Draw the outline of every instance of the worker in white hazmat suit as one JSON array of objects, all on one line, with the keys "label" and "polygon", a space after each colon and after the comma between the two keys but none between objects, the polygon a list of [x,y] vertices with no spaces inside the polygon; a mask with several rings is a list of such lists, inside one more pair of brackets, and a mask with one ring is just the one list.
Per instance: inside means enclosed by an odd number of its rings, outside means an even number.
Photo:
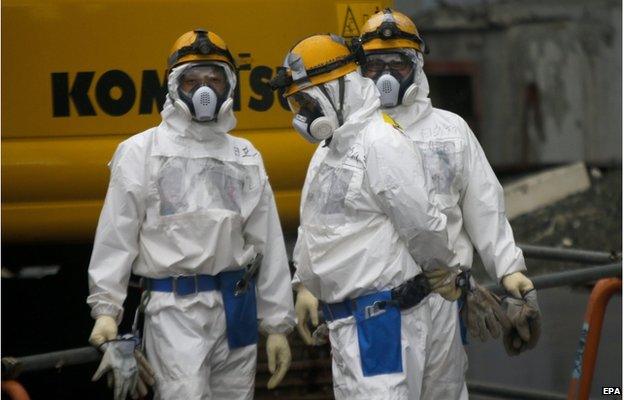
[{"label": "worker in white hazmat suit", "polygon": [[[508,352],[514,354],[534,346],[539,336],[539,309],[532,283],[523,273],[526,269],[522,252],[515,244],[512,231],[505,214],[503,191],[476,138],[464,120],[456,114],[432,107],[427,79],[423,71],[423,55],[426,51],[425,45],[412,21],[406,16],[389,8],[375,14],[364,24],[359,42],[366,54],[366,61],[361,68],[362,74],[375,82],[380,93],[382,108],[397,121],[420,150],[424,163],[428,185],[434,189],[434,202],[447,217],[449,238],[456,253],[455,260],[464,271],[470,271],[475,246],[490,277],[496,282],[501,282],[510,296],[501,307],[493,296],[472,281],[472,287],[466,290],[462,315],[471,335],[485,340],[488,336],[498,337],[502,330],[505,334],[505,345]],[[428,356],[422,394],[422,399],[468,399],[464,376],[467,365],[465,353],[461,344],[456,304],[444,300],[440,294],[432,294],[428,299],[432,314],[432,326],[427,342]],[[460,294],[455,279],[449,279],[442,289],[452,299]],[[446,271],[429,273],[431,286],[437,285]],[[521,317],[512,311],[518,309],[509,305],[519,299],[526,308]],[[530,329],[521,329],[525,325],[530,325]]]},{"label": "worker in white hazmat suit", "polygon": [[[334,393],[337,399],[417,399],[425,361],[425,340],[431,323],[429,303],[423,299],[430,293],[422,269],[452,268],[453,253],[449,248],[445,216],[430,202],[422,162],[409,140],[379,109],[379,95],[372,81],[357,73],[355,59],[342,39],[334,35],[313,35],[296,44],[286,57],[285,66],[271,82],[274,88],[282,88],[294,115],[293,126],[300,134],[313,143],[325,142],[315,153],[310,165],[302,193],[301,220],[294,256],[296,267],[294,284],[298,291],[297,308],[308,309],[308,300],[321,300],[328,325],[332,351]],[[298,318],[307,318],[304,311]]]},{"label": "worker in white hazmat suit", "polygon": [[232,97],[236,84],[235,63],[223,40],[214,33],[198,29],[184,34],[175,43],[169,59],[168,93],[160,125],[132,137],[120,144],[110,164],[111,179],[99,222],[89,270],[90,295],[87,300],[96,321],[90,340],[95,346],[116,338],[131,271],[141,277],[149,298],[145,311],[145,344],[148,359],[155,371],[157,399],[249,399],[253,397],[258,331],[266,332],[269,370],[273,374],[268,384],[271,389],[280,382],[289,367],[291,357],[286,335],[295,324],[290,278],[283,238],[271,188],[259,153],[249,141],[228,135],[235,126]]}]

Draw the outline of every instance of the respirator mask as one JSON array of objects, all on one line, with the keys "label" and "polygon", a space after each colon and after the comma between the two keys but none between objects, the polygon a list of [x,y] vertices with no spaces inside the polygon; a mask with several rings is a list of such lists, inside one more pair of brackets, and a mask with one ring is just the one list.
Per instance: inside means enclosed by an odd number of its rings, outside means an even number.
[{"label": "respirator mask", "polygon": [[406,105],[410,105],[416,103],[419,86],[416,76],[421,73],[423,63],[421,54],[412,49],[399,49],[395,50],[382,52],[374,52],[366,54],[366,63],[361,67],[362,73],[365,77],[372,79],[375,83],[380,93],[381,108],[390,108],[401,104]]},{"label": "respirator mask", "polygon": [[204,123],[218,120],[219,116],[224,115],[230,111],[233,105],[232,93],[236,83],[235,76],[227,64],[214,62],[215,63],[202,63],[186,65],[177,78],[177,93],[176,105],[188,116],[197,122]]},{"label": "respirator mask", "polygon": [[[344,101],[344,76],[335,81],[307,88],[292,95],[287,97],[288,104],[294,115],[292,122],[293,128],[307,140],[312,143],[318,143],[331,137],[336,129],[342,124],[342,104]],[[338,108],[335,106],[328,89],[336,89],[332,86],[338,86],[339,90],[340,104]]]}]

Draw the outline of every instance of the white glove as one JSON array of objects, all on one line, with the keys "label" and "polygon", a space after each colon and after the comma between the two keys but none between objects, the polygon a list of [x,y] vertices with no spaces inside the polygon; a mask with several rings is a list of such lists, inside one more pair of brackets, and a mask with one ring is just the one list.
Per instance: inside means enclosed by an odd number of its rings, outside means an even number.
[{"label": "white glove", "polygon": [[521,272],[514,272],[513,274],[505,275],[503,279],[502,283],[506,291],[514,297],[520,300],[524,294],[529,292],[530,290],[534,289],[533,282],[528,278]]},{"label": "white glove", "polygon": [[114,318],[110,316],[106,315],[102,315],[97,317],[96,321],[88,341],[94,346],[99,347],[105,342],[113,340],[117,338],[117,324]]},{"label": "white glove", "polygon": [[291,363],[291,353],[289,345],[285,334],[269,334],[266,344],[266,347],[268,359],[268,366],[269,370],[272,375],[267,384],[267,389],[273,389],[281,382],[289,368]]},{"label": "white glove", "polygon": [[134,350],[136,346],[136,342],[130,338],[125,340],[115,340],[105,343],[101,348],[105,351],[101,361],[91,381],[96,381],[100,379],[104,373],[107,373],[108,384],[114,388],[114,400],[125,400],[127,396],[136,391],[139,375],[137,363],[134,354]]},{"label": "white glove", "polygon": [[456,281],[457,275],[461,272],[457,269],[453,269],[445,268],[443,269],[437,269],[430,271],[425,271],[424,274],[428,281],[432,292],[440,294],[445,299],[449,301],[456,301],[461,295],[461,289],[457,286]]},{"label": "white glove", "polygon": [[310,319],[313,326],[317,327],[319,323],[318,310],[318,299],[308,290],[301,285],[298,290],[295,306],[295,310],[297,319],[297,329],[304,342],[308,345],[314,345],[315,341],[308,327],[308,319]]},{"label": "white glove", "polygon": [[114,400],[125,400],[129,394],[134,399],[145,397],[148,393],[148,387],[154,385],[154,372],[151,366],[141,351],[137,348],[138,338],[131,335],[125,335],[118,339],[106,342],[99,348],[105,352],[98,367],[91,381],[98,381],[106,372],[108,385],[114,392]]}]

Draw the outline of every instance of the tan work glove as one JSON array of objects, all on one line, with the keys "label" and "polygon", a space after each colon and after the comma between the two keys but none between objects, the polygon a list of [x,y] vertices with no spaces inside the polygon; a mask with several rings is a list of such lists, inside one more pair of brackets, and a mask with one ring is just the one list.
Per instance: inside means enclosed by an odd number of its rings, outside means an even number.
[{"label": "tan work glove", "polygon": [[430,271],[425,271],[424,274],[428,281],[432,292],[440,294],[445,299],[449,301],[456,301],[461,295],[461,289],[457,286],[456,281],[457,275],[461,272],[456,269],[443,268],[445,269],[438,269]]},{"label": "tan work glove", "polygon": [[465,302],[461,310],[461,317],[471,337],[478,338],[484,343],[490,335],[494,339],[498,338],[502,332],[508,332],[511,328],[511,323],[504,310],[501,305],[501,300],[494,294],[485,288],[478,284],[471,277],[470,282],[470,290],[467,291]]},{"label": "tan work glove", "polygon": [[97,317],[97,318],[89,338],[89,341],[93,346],[98,347],[102,345],[105,342],[113,340],[117,338],[117,333],[118,333],[116,320],[112,317],[107,315],[102,315]]},{"label": "tan work glove", "polygon": [[318,310],[318,299],[308,290],[302,285],[300,285],[297,294],[295,309],[297,320],[297,329],[304,343],[308,345],[314,345],[315,341],[308,327],[308,320],[310,320],[313,326],[317,327],[319,323]]},{"label": "tan work glove", "polygon": [[505,349],[509,355],[517,355],[524,351],[531,349],[536,345],[541,333],[541,314],[537,300],[537,296],[532,281],[521,272],[516,272],[506,276],[502,279],[502,283],[506,290],[511,295],[503,299],[503,306],[512,324],[512,328],[505,334],[504,341]]},{"label": "tan work glove", "polygon": [[514,356],[535,347],[541,334],[541,314],[537,300],[536,290],[533,288],[523,294],[522,299],[509,296],[503,299],[503,306],[511,322],[512,326],[505,334],[503,340],[506,351],[510,356]]},{"label": "tan work glove", "polygon": [[282,381],[291,364],[291,353],[289,345],[285,334],[269,334],[266,344],[266,347],[268,359],[268,366],[269,370],[272,375],[267,384],[267,389],[273,389]]}]

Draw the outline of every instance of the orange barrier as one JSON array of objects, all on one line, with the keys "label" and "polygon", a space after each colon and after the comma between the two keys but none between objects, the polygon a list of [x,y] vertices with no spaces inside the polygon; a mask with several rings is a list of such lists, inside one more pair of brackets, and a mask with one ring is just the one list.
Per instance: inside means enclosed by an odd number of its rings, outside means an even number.
[{"label": "orange barrier", "polygon": [[600,341],[602,326],[607,305],[611,297],[615,294],[621,292],[622,286],[622,282],[621,278],[610,278],[599,280],[592,291],[589,299],[584,321],[576,354],[574,367],[568,393],[568,400],[588,400]]},{"label": "orange barrier", "polygon": [[18,382],[14,380],[1,381],[1,388],[2,392],[6,393],[12,400],[31,400],[27,392],[22,385]]}]

